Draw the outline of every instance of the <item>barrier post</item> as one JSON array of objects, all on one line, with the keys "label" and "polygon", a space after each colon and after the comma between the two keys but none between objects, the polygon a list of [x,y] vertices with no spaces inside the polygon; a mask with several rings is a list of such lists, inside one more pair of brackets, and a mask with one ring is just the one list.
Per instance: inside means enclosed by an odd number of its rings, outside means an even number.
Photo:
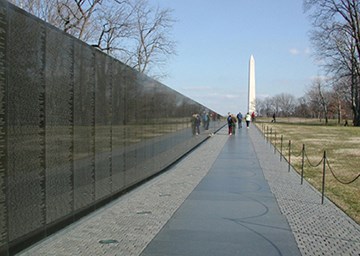
[{"label": "barrier post", "polygon": [[303,144],[302,153],[302,160],[301,175],[301,186],[303,183],[304,169],[304,164],[305,150],[305,144]]},{"label": "barrier post", "polygon": [[268,135],[269,127],[267,125],[266,130],[266,142],[268,142]]},{"label": "barrier post", "polygon": [[264,134],[264,139],[267,140],[266,133],[266,127],[267,127],[264,123],[263,136]]},{"label": "barrier post", "polygon": [[326,161],[326,151],[324,151],[323,162],[323,170],[322,185],[322,195],[321,204],[323,204],[324,200],[325,184],[325,177]]},{"label": "barrier post", "polygon": [[276,149],[277,135],[275,130],[275,135],[274,148],[274,155],[276,153]]},{"label": "barrier post", "polygon": [[289,145],[288,160],[288,164],[289,162],[288,168],[288,172],[290,172],[291,158],[291,140],[289,140]]},{"label": "barrier post", "polygon": [[281,139],[280,152],[280,161],[282,161],[282,155],[283,141],[283,135],[281,135]]}]

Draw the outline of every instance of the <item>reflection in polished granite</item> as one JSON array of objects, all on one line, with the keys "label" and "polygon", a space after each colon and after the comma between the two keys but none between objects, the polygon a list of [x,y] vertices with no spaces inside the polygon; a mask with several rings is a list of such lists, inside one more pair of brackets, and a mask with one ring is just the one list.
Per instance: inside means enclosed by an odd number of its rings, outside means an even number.
[{"label": "reflection in polished granite", "polygon": [[34,236],[42,237],[46,235],[57,225],[67,221],[76,219],[80,214],[96,208],[98,204],[120,193],[126,189],[161,171],[204,140],[224,124],[216,118],[210,123],[210,129],[197,136],[192,135],[190,119],[193,113],[201,114],[205,111],[215,115],[213,111],[93,48],[69,36],[13,6],[5,0],[0,0],[0,165],[0,254],[9,254],[23,242]]}]

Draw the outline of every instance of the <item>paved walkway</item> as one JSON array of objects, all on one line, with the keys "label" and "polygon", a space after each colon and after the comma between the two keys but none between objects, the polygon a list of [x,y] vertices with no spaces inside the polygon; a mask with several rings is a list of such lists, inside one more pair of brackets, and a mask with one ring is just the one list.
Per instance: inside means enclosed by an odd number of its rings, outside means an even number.
[{"label": "paved walkway", "polygon": [[300,185],[300,178],[294,171],[288,172],[287,163],[279,161],[279,157],[256,129],[252,126],[251,129],[239,129],[236,135],[228,136],[225,128],[208,140],[165,173],[157,177],[86,217],[24,251],[18,255],[136,255],[149,256],[172,255],[301,255],[360,255],[360,227],[350,219],[327,199],[321,206],[320,194],[308,184]]}]

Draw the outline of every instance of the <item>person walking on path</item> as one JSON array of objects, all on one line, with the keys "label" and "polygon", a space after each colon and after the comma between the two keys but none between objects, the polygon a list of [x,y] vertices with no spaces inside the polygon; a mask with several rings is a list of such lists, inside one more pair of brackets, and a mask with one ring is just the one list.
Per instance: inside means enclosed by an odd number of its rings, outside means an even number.
[{"label": "person walking on path", "polygon": [[273,118],[271,122],[275,123],[276,121],[276,114],[274,112],[273,117]]},{"label": "person walking on path", "polygon": [[251,119],[251,116],[248,112],[245,117],[246,125],[249,130],[249,127]]},{"label": "person walking on path", "polygon": [[235,135],[236,131],[236,126],[237,120],[235,116],[236,115],[231,114],[232,122],[232,134]]},{"label": "person walking on path", "polygon": [[229,111],[227,119],[228,127],[228,134],[231,135],[232,135],[233,121],[232,117],[230,113]]},{"label": "person walking on path", "polygon": [[237,115],[238,123],[238,129],[242,128],[242,119],[243,117],[240,111]]}]

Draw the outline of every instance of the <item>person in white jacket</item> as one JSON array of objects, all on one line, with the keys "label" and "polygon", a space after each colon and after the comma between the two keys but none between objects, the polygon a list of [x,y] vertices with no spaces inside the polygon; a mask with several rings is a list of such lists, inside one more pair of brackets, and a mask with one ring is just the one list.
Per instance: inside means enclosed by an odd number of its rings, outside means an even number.
[{"label": "person in white jacket", "polygon": [[248,112],[245,117],[246,125],[248,129],[250,124],[251,118],[251,116]]}]

